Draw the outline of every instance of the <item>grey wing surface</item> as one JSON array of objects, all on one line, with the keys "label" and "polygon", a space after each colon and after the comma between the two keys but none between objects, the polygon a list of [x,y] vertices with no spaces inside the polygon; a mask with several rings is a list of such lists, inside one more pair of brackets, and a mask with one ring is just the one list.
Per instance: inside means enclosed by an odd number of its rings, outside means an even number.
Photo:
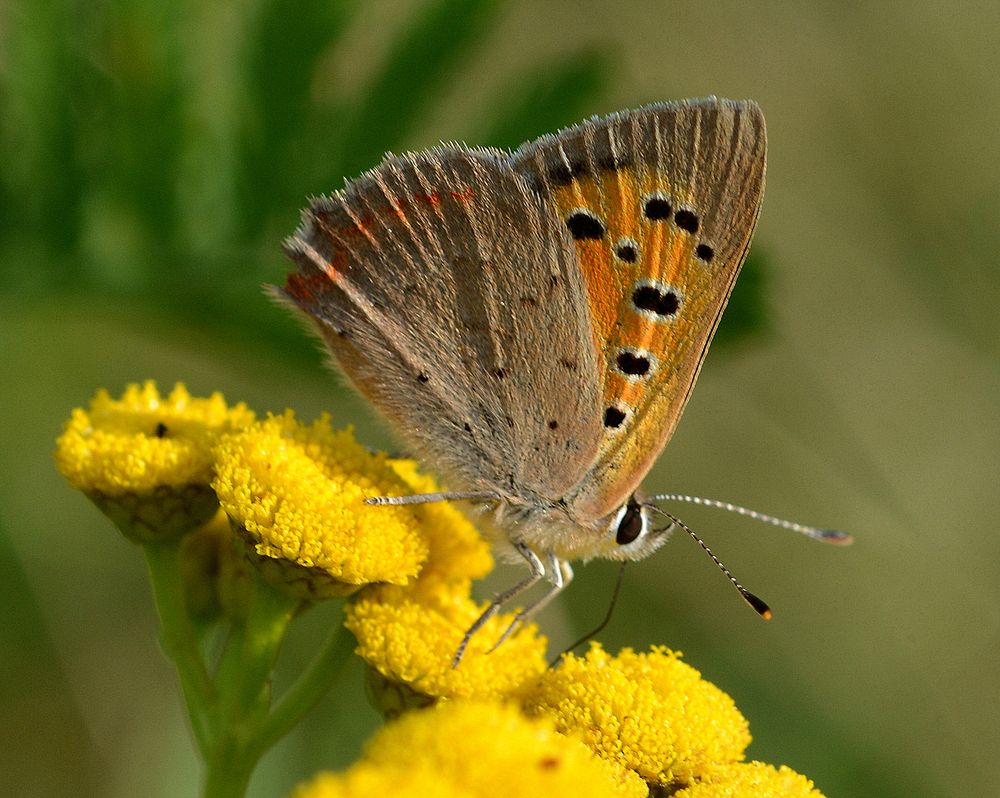
[{"label": "grey wing surface", "polygon": [[312,319],[342,370],[454,490],[487,490],[508,497],[536,495],[554,500],[577,481],[597,450],[601,434],[598,365],[584,282],[566,228],[500,153],[453,146],[389,159],[333,196],[313,201],[295,235],[286,242],[286,251],[298,266],[280,293]]}]

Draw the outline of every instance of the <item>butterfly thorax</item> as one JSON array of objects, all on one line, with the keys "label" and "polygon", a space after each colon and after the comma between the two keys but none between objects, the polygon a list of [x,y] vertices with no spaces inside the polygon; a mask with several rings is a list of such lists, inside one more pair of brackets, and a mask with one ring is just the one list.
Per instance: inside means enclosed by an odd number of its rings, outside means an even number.
[{"label": "butterfly thorax", "polygon": [[535,501],[527,502],[502,500],[494,503],[485,518],[484,532],[502,557],[519,560],[513,545],[522,544],[539,554],[551,554],[561,560],[573,561],[597,558],[617,560],[637,560],[648,556],[667,540],[663,530],[653,529],[649,510],[634,493],[624,505],[604,517],[593,519],[580,518],[570,503],[563,500],[543,502]]}]

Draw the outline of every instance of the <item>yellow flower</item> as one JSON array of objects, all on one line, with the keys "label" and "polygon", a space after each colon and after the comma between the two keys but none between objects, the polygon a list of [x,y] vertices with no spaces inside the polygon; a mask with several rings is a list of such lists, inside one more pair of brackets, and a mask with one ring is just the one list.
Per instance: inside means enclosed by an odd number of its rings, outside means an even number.
[{"label": "yellow flower", "polygon": [[809,779],[783,765],[778,768],[759,762],[727,764],[713,769],[705,779],[675,793],[673,798],[825,798]]},{"label": "yellow flower", "polygon": [[459,666],[452,668],[452,660],[465,633],[486,606],[474,602],[468,595],[468,585],[446,585],[432,580],[407,588],[384,586],[369,588],[348,605],[345,623],[358,639],[357,652],[375,671],[371,679],[381,709],[389,716],[409,707],[425,705],[438,698],[501,697],[516,693],[545,670],[546,641],[532,624],[521,630],[493,652],[487,653],[514,618],[509,614],[496,615],[472,639]]},{"label": "yellow flower", "polygon": [[685,784],[705,774],[712,766],[739,761],[750,740],[747,721],[736,708],[731,698],[679,659],[679,655],[663,647],[653,647],[649,653],[638,653],[626,648],[613,658],[595,643],[585,657],[567,656],[558,668],[546,672],[526,700],[528,713],[553,716],[560,731],[578,731],[598,754],[638,773],[647,783],[660,785]]},{"label": "yellow flower", "polygon": [[[490,572],[494,565],[489,545],[454,502],[436,502],[412,506],[421,524],[422,531],[427,539],[429,550],[428,558],[419,575],[419,581],[457,582],[467,586],[472,580],[481,578]],[[406,494],[437,493],[440,489],[433,479],[418,472],[416,462],[412,460],[396,459],[390,461],[391,467],[406,484]]]},{"label": "yellow flower", "polygon": [[459,787],[441,775],[429,769],[405,769],[391,767],[387,768],[360,762],[342,774],[321,773],[292,792],[290,798],[389,798],[395,796],[402,798],[476,798],[473,794]]},{"label": "yellow flower", "polygon": [[216,476],[213,485],[222,506],[254,555],[253,562],[277,585],[300,597],[315,599],[347,594],[370,582],[404,584],[415,577],[428,554],[428,544],[421,529],[419,513],[410,507],[369,507],[363,502],[367,496],[412,493],[383,455],[371,453],[356,442],[350,429],[334,431],[326,414],[309,426],[299,423],[289,409],[283,415],[270,417],[220,440],[215,448]]},{"label": "yellow flower", "polygon": [[367,745],[361,762],[340,776],[323,776],[295,794],[295,798],[359,798],[371,795],[421,796],[426,795],[483,797],[509,794],[521,798],[550,798],[554,796],[644,798],[648,789],[641,780],[596,758],[579,740],[556,733],[549,719],[528,719],[513,706],[491,701],[451,701],[427,710],[412,712],[383,728]]},{"label": "yellow flower", "polygon": [[253,420],[253,413],[242,404],[229,408],[219,392],[207,398],[192,398],[184,386],[178,383],[167,397],[161,397],[154,382],[148,381],[141,385],[129,384],[120,400],[112,399],[103,388],[92,399],[89,410],[75,408],[56,444],[56,465],[72,486],[86,493],[132,540],[147,541],[174,538],[208,521],[219,506],[209,486],[212,474],[211,444],[220,433],[242,427]]}]

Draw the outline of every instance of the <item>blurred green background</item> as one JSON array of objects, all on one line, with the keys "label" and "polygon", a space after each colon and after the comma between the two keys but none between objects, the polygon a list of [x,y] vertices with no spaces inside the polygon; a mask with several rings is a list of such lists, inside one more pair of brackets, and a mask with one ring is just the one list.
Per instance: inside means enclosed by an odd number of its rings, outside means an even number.
[{"label": "blurred green background", "polygon": [[[292,407],[307,419],[326,409],[372,446],[391,446],[391,439],[358,399],[322,368],[318,348],[258,287],[282,279],[287,267],[279,248],[307,195],[333,190],[390,149],[421,148],[445,139],[508,146],[589,115],[650,101],[713,94],[757,99],[767,115],[770,144],[767,196],[751,262],[679,431],[645,484],[648,488],[713,496],[857,533],[857,545],[842,551],[701,508],[679,508],[742,581],[775,606],[775,621],[761,623],[690,540],[680,538],[629,572],[616,617],[601,638],[610,648],[668,643],[731,694],[752,723],[751,756],[806,772],[830,796],[984,796],[1000,794],[1000,551],[1000,322],[1000,136],[999,6],[985,4],[642,2],[455,0],[245,0],[238,2],[13,0],[0,5],[0,585],[7,616],[0,628],[0,786],[10,795],[192,796],[199,778],[172,672],[157,647],[155,621],[141,558],[53,469],[51,451],[63,419],[102,385],[115,392],[144,377],[246,401],[259,411]],[[301,729],[267,756],[252,785],[252,796],[278,796],[318,768],[343,766],[378,720],[365,704],[355,666]],[[580,569],[573,590],[541,618],[556,647],[589,628],[603,613],[615,569],[599,562]],[[309,614],[286,649],[287,672],[308,657],[339,609],[332,605]]]}]

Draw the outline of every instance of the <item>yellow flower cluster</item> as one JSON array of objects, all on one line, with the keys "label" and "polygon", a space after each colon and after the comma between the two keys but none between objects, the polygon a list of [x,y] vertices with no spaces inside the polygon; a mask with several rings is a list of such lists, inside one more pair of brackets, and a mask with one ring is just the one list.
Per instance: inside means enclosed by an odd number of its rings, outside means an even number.
[{"label": "yellow flower cluster", "polygon": [[[365,584],[407,584],[423,571],[427,582],[467,586],[493,568],[489,549],[460,511],[447,505],[366,508],[365,497],[438,491],[432,480],[419,474],[414,463],[371,453],[357,443],[350,430],[333,430],[326,415],[310,425],[300,423],[291,411],[259,421],[243,403],[229,408],[221,394],[196,399],[179,383],[165,398],[150,381],[129,385],[119,400],[100,389],[87,410],[75,409],[58,440],[55,455],[58,470],[112,518],[129,538],[144,543],[180,538],[211,520],[221,503],[255,565],[278,586],[300,597],[315,599],[352,593]],[[209,538],[188,548],[204,565],[211,550]]]},{"label": "yellow flower cluster", "polygon": [[[420,572],[419,581],[425,585],[432,583],[470,586],[473,580],[482,578],[492,571],[494,563],[489,546],[463,512],[450,502],[438,502],[410,506],[418,521],[420,530],[426,539],[429,552],[427,560]],[[407,459],[392,459],[388,463],[404,484],[399,492],[412,494],[433,493],[441,490],[433,479],[419,472],[415,461]]]},{"label": "yellow flower cluster", "polygon": [[515,706],[489,701],[460,701],[444,703],[430,709],[415,711],[384,727],[368,744],[361,760],[343,774],[323,774],[294,792],[294,798],[365,798],[372,795],[395,796],[440,796],[444,798],[471,798],[500,795],[536,798],[570,795],[579,798],[645,798],[648,789],[640,779],[608,766],[577,739],[557,733],[549,719],[528,719]]},{"label": "yellow flower cluster", "polygon": [[[453,658],[463,637],[486,607],[471,598],[472,581],[488,574],[494,563],[487,543],[457,508],[445,502],[414,506],[421,516],[430,554],[416,581],[404,587],[372,585],[360,593],[346,608],[346,625],[358,640],[357,652],[369,666],[368,680],[373,700],[386,717],[393,717],[405,709],[425,706],[441,698],[513,697],[545,671],[546,639],[538,634],[536,625],[528,625],[490,654],[490,650],[515,617],[507,612],[495,616],[472,638],[459,667],[453,667]],[[397,472],[406,482],[410,493],[426,493],[438,490],[433,481],[416,473],[413,461],[392,461]]]},{"label": "yellow flower cluster", "polygon": [[747,722],[730,697],[665,647],[654,647],[649,653],[637,653],[627,648],[613,657],[595,643],[584,657],[566,656],[559,667],[545,672],[524,704],[529,713],[554,717],[560,731],[577,731],[598,754],[638,773],[649,783],[665,784],[686,783],[705,776],[713,766],[739,761],[751,739]]},{"label": "yellow flower cluster", "polygon": [[[486,606],[472,599],[472,582],[492,570],[490,549],[461,511],[447,502],[407,506],[366,507],[365,497],[435,492],[439,488],[411,462],[371,453],[357,443],[350,430],[333,430],[326,415],[307,426],[290,411],[258,421],[243,404],[229,408],[221,395],[195,399],[179,384],[165,398],[151,382],[129,386],[120,400],[98,391],[88,410],[75,410],[57,444],[56,464],[72,485],[88,494],[133,539],[144,543],[183,538],[186,594],[192,615],[235,618],[253,589],[243,560],[233,556],[233,532],[259,571],[301,599],[353,594],[344,621],[355,637],[376,702],[387,716],[403,715],[376,736],[357,765],[340,774],[323,774],[296,792],[296,798],[348,798],[367,795],[485,796],[500,793],[515,795],[644,796],[649,789],[686,798],[823,798],[809,780],[787,768],[743,761],[750,738],[747,722],[729,697],[666,647],[611,655],[595,644],[585,656],[567,655],[556,669],[545,669],[546,640],[531,623],[490,652],[515,615],[498,613],[472,639],[458,668],[452,662],[462,638]],[[229,521],[206,524],[221,506]]]},{"label": "yellow flower cluster", "polygon": [[89,410],[75,408],[57,443],[56,465],[73,487],[88,492],[98,492],[111,496],[152,491],[163,486],[208,485],[212,477],[211,444],[219,433],[240,428],[253,421],[255,415],[241,403],[230,409],[221,394],[215,393],[207,398],[192,398],[183,385],[178,384],[167,396],[162,398],[154,382],[148,381],[141,385],[129,384],[120,400],[112,399],[106,390],[99,390],[91,401]]},{"label": "yellow flower cluster", "polygon": [[[617,794],[670,794],[685,798],[824,798],[810,780],[786,767],[742,761],[750,738],[747,722],[728,696],[679,659],[679,654],[658,646],[643,654],[627,649],[612,657],[595,643],[585,657],[567,656],[558,668],[547,670],[530,684],[520,683],[511,692],[495,691],[498,698],[518,703],[500,705],[483,699],[440,701],[433,711],[411,711],[395,724],[388,725],[368,746],[364,759],[340,775],[324,774],[295,794],[295,798],[353,798],[371,790],[383,795],[429,794],[475,796],[536,794],[531,765],[545,750],[537,740],[523,750],[519,728],[530,722],[543,724],[546,734],[586,748],[604,764],[604,778],[592,777],[588,794],[606,794],[609,782]],[[417,669],[397,674],[398,681],[428,692],[442,688],[438,681],[428,686],[427,676]],[[417,646],[418,633],[401,644],[402,649]],[[400,773],[401,768],[413,776],[410,783]],[[505,766],[494,769],[494,757]],[[456,787],[454,773],[462,775]]]},{"label": "yellow flower cluster", "polygon": [[673,798],[823,798],[822,793],[815,788],[811,780],[785,766],[776,768],[768,764],[754,761],[747,763],[735,763],[714,768],[703,780],[675,793]]}]

